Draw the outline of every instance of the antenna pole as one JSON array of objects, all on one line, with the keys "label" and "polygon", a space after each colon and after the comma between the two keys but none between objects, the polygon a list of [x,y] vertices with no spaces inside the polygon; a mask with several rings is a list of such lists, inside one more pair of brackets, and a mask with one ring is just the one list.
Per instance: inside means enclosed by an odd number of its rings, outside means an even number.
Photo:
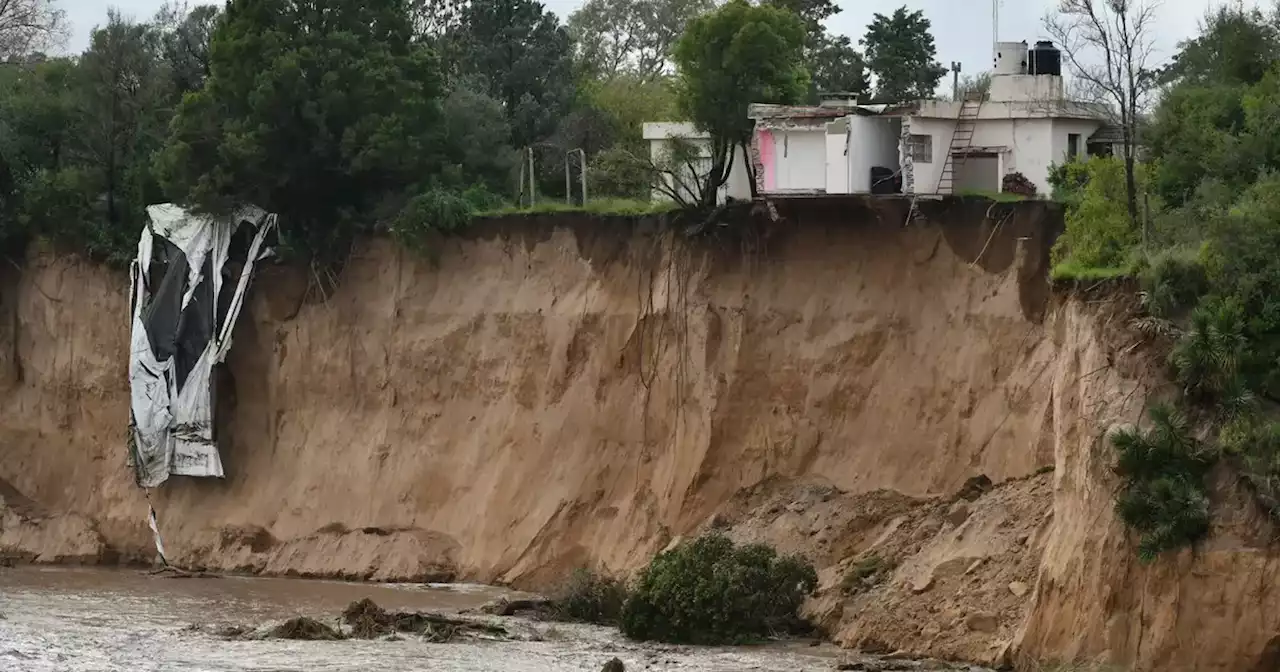
[{"label": "antenna pole", "polygon": [[993,26],[992,46],[993,50],[992,67],[994,68],[998,58],[999,24],[999,4],[1000,0],[992,0]]}]

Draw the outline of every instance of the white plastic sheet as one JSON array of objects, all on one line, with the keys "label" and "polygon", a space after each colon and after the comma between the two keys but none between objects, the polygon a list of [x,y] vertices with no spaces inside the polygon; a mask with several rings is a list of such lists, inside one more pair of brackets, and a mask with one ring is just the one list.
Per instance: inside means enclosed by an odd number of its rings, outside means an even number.
[{"label": "white plastic sheet", "polygon": [[[230,348],[232,334],[256,263],[273,253],[266,239],[276,224],[276,216],[257,208],[245,208],[229,219],[198,216],[172,204],[148,206],[149,224],[142,230],[137,257],[130,268],[132,327],[129,372],[132,411],[130,456],[139,485],[154,488],[172,475],[221,478],[225,473],[214,435],[213,367],[225,360]],[[252,234],[242,255],[240,273],[224,288],[224,273],[232,255],[232,239],[242,229]]]}]

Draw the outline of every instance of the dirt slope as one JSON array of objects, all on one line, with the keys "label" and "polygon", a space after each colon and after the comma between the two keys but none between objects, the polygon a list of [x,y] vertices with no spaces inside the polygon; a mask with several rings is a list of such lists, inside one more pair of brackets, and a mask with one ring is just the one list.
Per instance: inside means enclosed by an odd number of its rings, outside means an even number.
[{"label": "dirt slope", "polygon": [[[822,567],[826,592],[813,604],[841,642],[985,660],[1033,656],[1104,657],[1146,668],[1191,655],[1207,669],[1242,669],[1260,656],[1276,598],[1237,587],[1235,571],[1263,571],[1274,556],[1251,537],[1216,555],[1140,568],[1112,516],[1104,430],[1114,422],[1137,419],[1152,382],[1105,306],[1049,299],[1044,272],[1057,214],[1044,204],[928,203],[913,217],[907,201],[850,199],[785,205],[782,223],[760,218],[690,239],[651,220],[525,219],[483,222],[465,237],[439,241],[431,260],[415,257],[382,240],[362,243],[327,303],[306,294],[306,277],[279,267],[261,275],[220,386],[226,481],[176,479],[152,493],[171,555],[182,564],[219,569],[383,579],[464,578],[543,586],[583,563],[630,571],[673,540],[715,520],[745,537],[765,538],[810,554]],[[35,250],[22,271],[0,274],[0,477],[47,509],[86,517],[111,552],[144,559],[150,553],[144,501],[124,466],[126,307],[122,275]],[[849,597],[839,587],[849,566],[871,549],[898,563],[885,581]],[[1231,644],[1195,647],[1171,633],[1229,632]],[[970,502],[954,495],[979,474],[996,485]]]}]

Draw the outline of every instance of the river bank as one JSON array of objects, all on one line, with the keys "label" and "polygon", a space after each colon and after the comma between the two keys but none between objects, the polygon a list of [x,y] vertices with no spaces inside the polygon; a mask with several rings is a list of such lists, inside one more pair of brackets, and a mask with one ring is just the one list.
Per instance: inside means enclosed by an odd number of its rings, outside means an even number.
[{"label": "river bank", "polygon": [[[697,672],[830,670],[860,664],[871,670],[922,669],[923,663],[860,656],[828,646],[811,646],[806,642],[748,647],[693,647],[627,642],[610,628],[509,618],[496,619],[512,633],[512,638],[491,641],[462,639],[442,644],[411,637],[382,640],[305,641],[233,639],[212,634],[220,625],[272,623],[301,614],[331,621],[349,602],[369,597],[390,609],[431,610],[446,613],[472,610],[493,599],[518,594],[497,588],[472,584],[365,584],[330,581],[226,576],[206,578],[168,578],[137,570],[27,566],[0,570],[0,669],[22,672],[145,672],[180,669],[190,672],[298,671],[453,670],[462,672],[600,670],[604,663],[616,657],[630,670],[678,670]],[[950,669],[940,662],[926,669]]]}]

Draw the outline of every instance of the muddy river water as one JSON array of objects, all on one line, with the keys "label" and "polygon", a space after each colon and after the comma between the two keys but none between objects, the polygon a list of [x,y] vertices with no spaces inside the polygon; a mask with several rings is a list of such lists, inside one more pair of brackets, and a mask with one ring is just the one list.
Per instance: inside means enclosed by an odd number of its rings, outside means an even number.
[{"label": "muddy river water", "polygon": [[626,642],[611,629],[510,619],[505,622],[526,641],[463,641],[440,644],[409,637],[399,641],[229,641],[190,625],[240,624],[259,625],[303,614],[333,623],[347,603],[368,597],[387,609],[449,612],[473,608],[504,594],[500,589],[470,585],[378,585],[309,580],[234,577],[172,578],[126,569],[20,567],[0,569],[0,672],[158,672],[409,671],[413,670],[522,671],[598,670],[615,655],[631,670],[679,670],[695,672],[831,670],[842,656],[825,647],[783,646],[720,648],[658,646]]}]

